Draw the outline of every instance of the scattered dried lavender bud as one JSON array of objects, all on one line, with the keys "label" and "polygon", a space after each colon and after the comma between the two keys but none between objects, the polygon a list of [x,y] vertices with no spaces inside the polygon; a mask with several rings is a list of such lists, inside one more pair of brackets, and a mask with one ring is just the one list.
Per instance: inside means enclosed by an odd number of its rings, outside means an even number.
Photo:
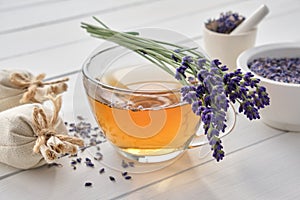
[{"label": "scattered dried lavender bud", "polygon": [[93,137],[90,141],[89,145],[91,146],[95,146],[97,144],[95,139]]},{"label": "scattered dried lavender bud", "polygon": [[93,158],[95,159],[94,160],[98,161],[102,160],[102,156],[97,156]]},{"label": "scattered dried lavender bud", "polygon": [[86,166],[89,167],[94,167],[94,164],[90,162],[86,162]]},{"label": "scattered dried lavender bud", "polygon": [[[104,133],[98,128],[100,127],[92,127],[90,123],[84,121],[84,117],[78,116],[77,119],[81,120],[78,124],[67,122],[64,124],[69,126],[69,132],[73,132],[71,134],[75,135],[84,139],[86,144],[90,144],[80,148],[81,152],[90,147],[89,145],[94,145],[97,151],[94,157],[92,158],[95,160],[100,160],[103,158],[103,154],[100,152],[101,148],[98,144],[100,144],[107,141],[106,140]],[[87,157],[82,159],[82,158],[75,156],[77,157],[71,160],[71,164],[74,170],[76,170],[76,163],[81,163],[83,159],[84,159],[86,166],[94,168],[96,166],[92,162],[91,158]],[[111,176],[109,176],[110,181],[115,182],[117,182],[116,181],[115,177]],[[98,173],[101,174],[105,173],[105,168],[101,168]],[[85,185],[87,187],[91,187],[93,183],[89,182],[86,182]]]},{"label": "scattered dried lavender bud", "polygon": [[100,130],[99,133],[99,134],[101,137],[105,137],[105,136],[104,132]]},{"label": "scattered dried lavender bud", "polygon": [[125,177],[124,176],[125,180],[129,180],[133,178],[130,176],[126,176]]},{"label": "scattered dried lavender bud", "polygon": [[83,152],[89,147],[86,146],[79,149],[81,150],[79,151]]},{"label": "scattered dried lavender bud", "polygon": [[74,128],[70,129],[69,128],[69,132],[75,132],[76,129]]},{"label": "scattered dried lavender bud", "polygon": [[115,182],[116,180],[113,176],[109,176],[110,181]]},{"label": "scattered dried lavender bud", "polygon": [[91,160],[90,158],[85,158],[85,163],[87,167],[94,167],[94,165]]},{"label": "scattered dried lavender bud", "polygon": [[123,171],[122,176],[127,176],[128,174],[128,172],[124,172]]},{"label": "scattered dried lavender bud", "polygon": [[81,116],[77,116],[77,119],[83,121],[85,119]]},{"label": "scattered dried lavender bud", "polygon": [[130,167],[134,167],[134,162],[130,161],[132,162],[128,162],[128,163]]},{"label": "scattered dried lavender bud", "polygon": [[94,157],[94,160],[98,161],[102,160],[102,157]]},{"label": "scattered dried lavender bud", "polygon": [[76,165],[77,163],[77,161],[73,160],[71,160],[71,165]]},{"label": "scattered dried lavender bud", "polygon": [[92,183],[90,182],[85,182],[85,187],[91,187],[92,185]]},{"label": "scattered dried lavender bud", "polygon": [[103,174],[105,172],[105,168],[101,168],[99,171],[100,174]]},{"label": "scattered dried lavender bud", "polygon": [[76,159],[77,163],[81,163],[82,159],[83,158],[78,158]]},{"label": "scattered dried lavender bud", "polygon": [[126,161],[122,160],[122,164],[121,164],[123,168],[127,168],[129,165]]},{"label": "scattered dried lavender bud", "polygon": [[100,152],[96,152],[96,157],[95,155],[94,159],[100,161],[98,160],[102,160],[103,156],[104,155]]}]

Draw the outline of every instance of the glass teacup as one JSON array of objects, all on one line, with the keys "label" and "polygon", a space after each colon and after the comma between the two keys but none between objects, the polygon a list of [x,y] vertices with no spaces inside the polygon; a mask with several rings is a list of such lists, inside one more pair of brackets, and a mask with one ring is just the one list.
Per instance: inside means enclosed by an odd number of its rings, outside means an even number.
[{"label": "glass teacup", "polygon": [[[193,113],[190,105],[182,100],[180,90],[182,86],[175,78],[166,72],[130,50],[110,43],[106,43],[94,51],[85,63],[82,70],[84,87],[88,98],[91,109],[99,125],[103,131],[107,139],[116,150],[118,152],[127,158],[144,163],[153,163],[165,161],[175,158],[182,154],[186,149],[207,143],[206,141],[195,144],[192,142],[195,138],[200,125],[200,117]],[[138,31],[149,37],[155,36],[161,39],[183,44],[194,47],[197,45],[179,34],[167,30],[147,29]],[[232,111],[228,121],[230,123],[225,134],[229,133],[234,125],[235,120],[235,116]]]}]

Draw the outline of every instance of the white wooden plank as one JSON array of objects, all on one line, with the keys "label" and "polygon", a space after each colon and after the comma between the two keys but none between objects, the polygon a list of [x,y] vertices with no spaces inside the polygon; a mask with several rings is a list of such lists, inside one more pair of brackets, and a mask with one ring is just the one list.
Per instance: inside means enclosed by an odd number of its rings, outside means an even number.
[{"label": "white wooden plank", "polygon": [[16,58],[0,61],[0,69],[25,69],[36,75],[42,73],[46,73],[48,78],[56,76],[81,69],[84,62],[88,57],[91,52],[98,46],[103,42],[100,40],[96,40],[92,38],[88,38],[87,40],[69,44],[46,50],[27,55],[15,57]]},{"label": "white wooden plank", "polygon": [[67,1],[65,0],[12,0],[0,0],[0,11],[3,12],[12,11],[10,10],[24,9],[26,7],[30,7],[39,5],[44,4],[50,4],[59,1]]},{"label": "white wooden plank", "polygon": [[[89,37],[80,27],[80,22],[92,22],[91,16],[80,18],[66,22],[39,27],[37,28],[9,34],[1,35],[0,40],[0,53],[1,51],[0,60],[12,58],[15,56],[22,55],[25,53],[30,53],[61,45],[80,41]],[[176,19],[182,15],[187,15],[191,12],[207,12],[212,7],[224,6],[222,2],[215,0],[208,3],[203,3],[206,1],[192,0],[175,2],[172,0],[169,0],[161,2],[151,2],[153,3],[138,6],[125,8],[117,12],[103,13],[97,14],[97,16],[106,23],[116,29],[122,31],[134,27],[145,27],[148,23],[163,21],[172,19]],[[155,9],[155,15],[148,16]],[[179,30],[180,25],[173,30]],[[182,7],[178,10],[178,6]],[[127,23],[123,23],[125,19]],[[176,24],[176,21],[171,22]],[[230,2],[236,2],[236,0]]]},{"label": "white wooden plank", "polygon": [[274,138],[246,149],[233,153],[228,156],[226,161],[218,164],[211,162],[174,176],[128,195],[122,197],[125,199],[138,199],[144,197],[151,199],[236,199],[299,199],[300,193],[298,188],[300,181],[299,169],[300,165],[299,148],[300,134],[296,133],[289,133]]},{"label": "white wooden plank", "polygon": [[81,69],[83,63],[88,56],[100,43],[95,42],[95,40],[90,39],[80,43],[76,43],[56,48],[50,49],[45,51],[37,52],[33,54],[22,56],[17,57],[13,59],[8,60],[0,62],[0,69],[4,69],[8,68],[13,69],[25,69],[36,75],[40,73],[46,73],[48,78],[49,77],[57,76],[64,73]]},{"label": "white wooden plank", "polygon": [[13,0],[15,1],[7,0],[0,0],[0,6],[1,10],[3,8],[9,8],[21,6],[29,4],[38,3],[36,2],[46,1],[44,0]]},{"label": "white wooden plank", "polygon": [[34,27],[43,26],[48,24],[59,23],[60,21],[64,21],[85,16],[89,16],[95,13],[107,12],[119,9],[125,6],[137,4],[143,0],[130,0],[126,1],[114,0],[116,1],[104,0],[100,1],[96,0],[88,0],[84,1],[78,0],[74,0],[72,1],[60,1],[56,3],[46,5],[44,4],[32,7],[26,7],[20,10],[13,10],[10,12],[4,12],[0,13],[0,22],[2,25],[0,28],[0,32],[1,34],[14,32],[32,28]]},{"label": "white wooden plank", "polygon": [[21,170],[15,168],[7,165],[3,163],[0,163],[0,183],[1,181],[1,180],[13,174],[20,172]]}]

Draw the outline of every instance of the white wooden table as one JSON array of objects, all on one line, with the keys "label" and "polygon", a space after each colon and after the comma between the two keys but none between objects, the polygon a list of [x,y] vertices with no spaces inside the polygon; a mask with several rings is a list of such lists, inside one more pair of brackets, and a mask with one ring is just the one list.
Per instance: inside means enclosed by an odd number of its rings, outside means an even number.
[{"label": "white wooden table", "polygon": [[[132,180],[125,180],[119,171],[115,171],[107,168],[105,174],[99,174],[99,170],[104,166],[100,162],[96,162],[94,168],[89,168],[82,165],[73,170],[70,164],[70,158],[66,157],[59,160],[63,167],[43,167],[31,170],[19,170],[0,163],[0,199],[20,199],[24,200],[45,199],[300,199],[300,134],[272,129],[259,120],[250,122],[245,117],[238,115],[237,124],[232,133],[223,140],[226,153],[225,159],[218,163],[209,156],[199,156],[199,149],[190,150],[173,164],[165,168],[154,172],[141,174],[131,174]],[[151,27],[168,28],[184,34],[201,44],[202,35],[201,26],[208,18],[217,16],[221,12],[232,10],[243,14],[247,16],[262,3],[267,4],[271,12],[259,26],[256,45],[279,42],[299,42],[300,0],[246,0],[242,1],[236,0],[155,0],[151,1],[143,0],[22,0],[0,0],[0,65],[1,69],[11,68],[26,69],[35,74],[46,73],[48,78],[54,78],[68,76],[70,79],[68,92],[64,94],[63,107],[62,113],[65,121],[75,122],[73,103],[73,94],[78,73],[85,59],[101,42],[88,36],[80,27],[80,21],[91,21],[91,16],[97,16],[113,28],[120,30],[126,30],[138,27]],[[88,188],[83,185],[87,181],[93,182],[93,186]],[[90,156],[85,152],[79,154],[82,158]],[[115,176],[116,182],[109,181],[109,176]]]}]

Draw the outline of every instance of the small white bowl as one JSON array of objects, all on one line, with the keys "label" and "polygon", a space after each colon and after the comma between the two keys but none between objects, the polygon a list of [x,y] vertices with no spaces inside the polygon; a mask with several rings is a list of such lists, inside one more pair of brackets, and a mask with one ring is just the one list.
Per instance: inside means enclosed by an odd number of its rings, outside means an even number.
[{"label": "small white bowl", "polygon": [[[260,111],[263,122],[272,127],[283,130],[300,132],[300,84],[285,83],[271,80],[260,76],[252,72],[255,76],[261,80],[261,85],[265,86],[270,97],[270,105]],[[254,59],[262,57],[279,58],[288,57],[286,58],[296,57],[300,57],[300,44],[288,43],[280,43],[278,44],[272,44],[255,47],[247,50],[240,54],[237,60],[237,68],[239,68],[244,72],[249,72],[248,63],[254,60]]]}]

